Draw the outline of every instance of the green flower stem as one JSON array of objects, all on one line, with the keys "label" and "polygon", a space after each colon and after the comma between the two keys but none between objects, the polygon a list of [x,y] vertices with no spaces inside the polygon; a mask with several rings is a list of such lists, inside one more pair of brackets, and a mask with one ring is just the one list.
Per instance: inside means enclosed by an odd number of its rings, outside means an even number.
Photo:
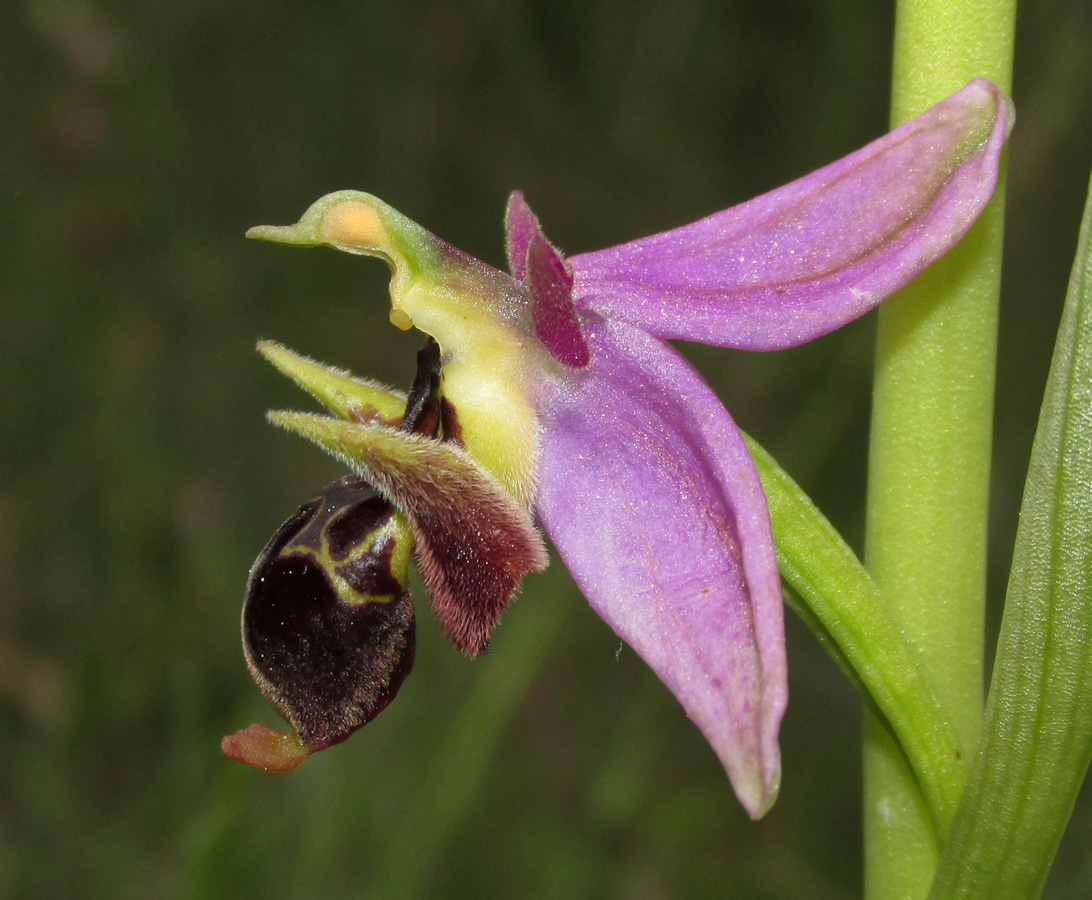
[{"label": "green flower stem", "polygon": [[[981,716],[986,527],[1003,214],[1003,188],[962,243],[879,311],[867,520],[867,564],[919,652],[944,708],[950,711],[959,749],[964,758],[976,744]],[[989,77],[1006,92],[1010,90],[1015,0],[898,0],[893,83],[893,123],[901,122],[919,113],[977,76]],[[882,724],[866,712],[864,751],[865,897],[869,900],[925,898],[937,864],[938,847],[927,806],[899,748]]]},{"label": "green flower stem", "polygon": [[956,737],[915,648],[905,637],[902,626],[851,549],[801,489],[753,439],[745,436],[761,477],[770,510],[782,578],[791,589],[785,600],[800,616],[899,743],[923,793],[938,833],[945,834],[959,802],[965,779],[965,764],[956,752]]},{"label": "green flower stem", "polygon": [[987,896],[991,900],[1028,900],[1039,895],[1092,756],[1092,490],[1092,188],[1090,184],[1077,254],[1029,467],[1005,609],[981,741],[967,789],[943,853],[931,900]]}]

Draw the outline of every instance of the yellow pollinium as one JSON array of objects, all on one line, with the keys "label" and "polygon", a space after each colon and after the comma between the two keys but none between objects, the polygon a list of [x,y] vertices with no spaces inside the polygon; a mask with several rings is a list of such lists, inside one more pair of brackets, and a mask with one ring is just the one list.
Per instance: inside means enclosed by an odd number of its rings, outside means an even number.
[{"label": "yellow pollinium", "polygon": [[363,202],[352,200],[344,200],[331,207],[325,214],[323,221],[323,232],[326,243],[336,247],[342,246],[360,251],[368,246],[380,250],[386,242],[386,234],[379,215],[371,206]]},{"label": "yellow pollinium", "polygon": [[261,226],[250,230],[247,236],[297,245],[327,245],[347,252],[383,258],[392,269],[390,322],[404,331],[413,326],[436,339],[442,352],[443,395],[454,405],[465,449],[522,504],[533,502],[538,452],[538,430],[535,412],[529,400],[525,374],[544,361],[545,351],[532,333],[527,292],[521,283],[448,245],[373,196],[355,191],[340,191],[317,200],[295,226]]},{"label": "yellow pollinium", "polygon": [[406,331],[410,330],[413,326],[413,322],[409,315],[402,309],[392,307],[389,316],[391,323],[401,330]]}]

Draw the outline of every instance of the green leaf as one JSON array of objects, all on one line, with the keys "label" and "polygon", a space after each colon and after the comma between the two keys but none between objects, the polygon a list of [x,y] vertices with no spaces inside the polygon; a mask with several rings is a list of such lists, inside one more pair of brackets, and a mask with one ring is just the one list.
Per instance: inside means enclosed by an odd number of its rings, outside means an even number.
[{"label": "green leaf", "polygon": [[943,836],[954,814],[965,781],[965,764],[953,730],[915,649],[905,635],[902,626],[859,560],[803,491],[757,443],[748,437],[748,444],[757,466],[770,507],[781,575],[799,600],[787,595],[787,600],[898,741],[920,786],[938,833]]},{"label": "green leaf", "polygon": [[1006,900],[1039,896],[1092,755],[1092,413],[1092,191],[1091,187],[1033,449],[1021,512],[1005,610],[979,750],[929,897],[936,899],[977,897]]}]

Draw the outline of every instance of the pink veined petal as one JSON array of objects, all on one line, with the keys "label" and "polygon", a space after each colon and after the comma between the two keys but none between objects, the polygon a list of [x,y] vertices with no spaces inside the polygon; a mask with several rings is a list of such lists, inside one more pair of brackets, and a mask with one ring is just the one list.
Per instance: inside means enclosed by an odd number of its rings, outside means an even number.
[{"label": "pink veined petal", "polygon": [[594,360],[589,368],[539,383],[542,448],[539,510],[545,527],[593,608],[653,668],[706,736],[725,767],[741,802],[753,818],[764,814],[777,795],[780,773],[777,734],[787,699],[782,600],[768,510],[755,467],[730,416],[698,374],[668,346],[634,328],[589,315],[583,322]]},{"label": "pink veined petal", "polygon": [[963,236],[988,202],[996,183],[1001,151],[1011,126],[1011,105],[996,86],[980,78],[896,130],[845,158],[774,191],[681,228],[600,251],[572,256],[577,307],[629,322],[663,338],[676,338],[752,350],[769,350],[794,346],[826,333],[867,312],[939,258]]}]

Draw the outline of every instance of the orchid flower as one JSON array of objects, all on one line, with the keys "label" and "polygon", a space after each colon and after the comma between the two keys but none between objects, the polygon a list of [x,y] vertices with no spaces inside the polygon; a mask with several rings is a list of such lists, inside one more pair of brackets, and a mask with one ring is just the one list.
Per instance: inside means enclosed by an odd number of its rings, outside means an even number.
[{"label": "orchid flower", "polygon": [[[248,236],[294,245],[321,245],[385,260],[391,269],[392,323],[425,332],[438,345],[438,372],[423,366],[409,398],[265,343],[262,352],[336,414],[273,413],[270,418],[343,459],[356,473],[328,505],[336,521],[353,489],[373,512],[353,517],[362,546],[393,588],[357,591],[337,574],[324,524],[302,541],[299,512],[271,542],[252,573],[243,635],[254,676],[294,729],[287,738],[257,726],[224,740],[229,755],[268,768],[289,768],[311,751],[343,739],[388,703],[406,671],[405,547],[412,548],[439,621],[452,640],[470,655],[484,651],[498,618],[525,575],[547,564],[534,512],[593,608],[654,670],[709,740],[747,813],[758,818],[774,803],[781,779],[777,733],[788,700],[782,600],[769,514],[755,466],[731,416],[695,370],[666,342],[673,338],[751,350],[785,349],[816,338],[862,315],[914,278],[962,237],[990,199],[1011,120],[1010,104],[994,85],[979,79],[873,144],[782,188],[689,225],[601,251],[565,257],[546,237],[520,192],[512,194],[505,219],[510,276],[458,251],[369,194],[345,190],[321,198],[293,226],[253,228]],[[304,619],[269,615],[268,601],[256,596],[287,545],[297,561],[332,573],[310,600],[317,606],[305,641],[289,633]],[[331,609],[357,611],[370,605],[380,612],[383,664],[372,665],[371,638],[329,636]],[[330,640],[335,661],[358,654],[355,686],[315,672],[321,640]]]}]

